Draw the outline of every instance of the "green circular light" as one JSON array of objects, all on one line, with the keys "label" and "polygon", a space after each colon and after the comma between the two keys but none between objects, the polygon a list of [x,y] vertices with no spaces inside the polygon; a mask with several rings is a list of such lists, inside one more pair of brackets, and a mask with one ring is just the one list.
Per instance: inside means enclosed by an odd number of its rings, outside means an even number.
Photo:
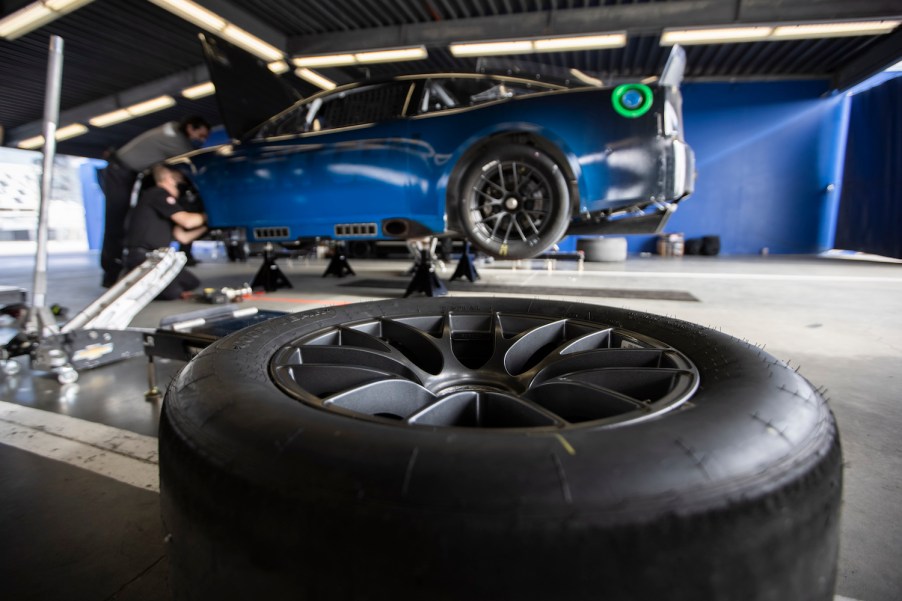
[{"label": "green circular light", "polygon": [[[641,116],[649,111],[653,103],[653,92],[649,86],[642,84],[624,84],[616,87],[613,92],[612,97],[613,106],[616,112],[625,117],[630,118],[636,118]],[[643,98],[642,102],[638,105],[634,105],[629,101],[633,95],[629,92],[638,92]]]}]

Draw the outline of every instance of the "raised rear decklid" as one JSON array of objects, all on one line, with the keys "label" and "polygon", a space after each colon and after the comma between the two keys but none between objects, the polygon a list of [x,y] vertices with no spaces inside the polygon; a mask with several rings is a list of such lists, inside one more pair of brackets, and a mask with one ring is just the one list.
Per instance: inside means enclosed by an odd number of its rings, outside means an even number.
[{"label": "raised rear decklid", "polygon": [[235,140],[243,140],[261,124],[301,100],[303,96],[268,68],[266,63],[242,49],[210,34],[200,33],[200,38],[211,81],[214,85],[221,118],[230,137]]}]

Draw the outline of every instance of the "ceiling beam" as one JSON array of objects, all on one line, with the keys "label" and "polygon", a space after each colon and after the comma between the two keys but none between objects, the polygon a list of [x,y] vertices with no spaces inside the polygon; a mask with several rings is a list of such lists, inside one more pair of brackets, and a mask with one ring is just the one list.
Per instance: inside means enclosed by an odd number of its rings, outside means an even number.
[{"label": "ceiling beam", "polygon": [[833,75],[833,89],[840,91],[845,91],[861,82],[891,66],[902,59],[902,26],[894,32],[879,39],[862,54],[854,58]]},{"label": "ceiling beam", "polygon": [[[87,125],[89,118],[116,110],[165,94],[179,97],[181,89],[210,80],[205,64],[170,75],[73,108],[61,111],[58,122],[61,126],[73,123],[81,123]],[[8,145],[42,133],[42,120],[38,120],[7,130]]]},{"label": "ceiling beam", "polygon": [[357,31],[288,37],[287,48],[290,55],[316,54],[418,45],[442,46],[455,42],[586,34],[599,32],[624,30],[633,35],[658,34],[665,28],[720,26],[760,23],[863,19],[898,16],[902,11],[897,0],[859,0],[853,3],[846,0],[687,0],[679,2],[631,4],[451,20],[367,29]]},{"label": "ceiling beam", "polygon": [[902,15],[902,9],[898,0],[740,0],[738,18],[742,23],[765,22],[796,22],[887,18]]}]

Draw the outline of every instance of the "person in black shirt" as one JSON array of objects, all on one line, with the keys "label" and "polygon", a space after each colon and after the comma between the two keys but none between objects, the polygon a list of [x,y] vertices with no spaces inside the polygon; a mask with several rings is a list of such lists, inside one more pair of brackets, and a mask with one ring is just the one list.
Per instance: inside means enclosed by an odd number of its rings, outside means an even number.
[{"label": "person in black shirt", "polygon": [[178,122],[169,122],[141,134],[110,155],[108,159],[108,166],[101,173],[101,184],[106,200],[105,227],[100,259],[103,271],[102,286],[108,288],[118,280],[122,267],[122,251],[126,217],[129,211],[132,191],[139,173],[167,159],[190,151],[201,146],[210,133],[210,124],[200,116],[189,116]]},{"label": "person in black shirt", "polygon": [[[181,174],[163,165],[153,167],[152,176],[155,185],[144,190],[129,217],[125,238],[126,253],[124,263],[127,271],[133,269],[144,261],[147,253],[161,247],[168,247],[173,240],[183,244],[188,244],[203,235],[206,231],[204,214],[187,211],[178,201],[180,194],[179,185],[182,180]],[[157,300],[172,300],[180,298],[186,293],[198,287],[201,281],[189,271],[184,268],[169,285],[158,295]]]}]

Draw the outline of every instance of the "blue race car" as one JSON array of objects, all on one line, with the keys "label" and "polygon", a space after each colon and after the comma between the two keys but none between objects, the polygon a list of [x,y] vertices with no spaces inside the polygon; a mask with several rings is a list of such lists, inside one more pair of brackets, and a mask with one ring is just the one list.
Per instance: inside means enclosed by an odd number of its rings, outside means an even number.
[{"label": "blue race car", "polygon": [[693,191],[694,154],[683,139],[680,87],[686,54],[676,46],[661,77],[652,85],[629,83],[611,87],[571,88],[538,80],[481,74],[439,74],[399,76],[387,81],[350,84],[298,100],[261,63],[217,38],[201,36],[226,128],[233,142],[184,155],[173,162],[182,164],[202,198],[212,229],[244,228],[248,242],[293,242],[316,238],[353,241],[448,236],[463,238],[491,257],[513,259],[532,258],[569,234],[650,233],[659,231],[679,202]]}]

